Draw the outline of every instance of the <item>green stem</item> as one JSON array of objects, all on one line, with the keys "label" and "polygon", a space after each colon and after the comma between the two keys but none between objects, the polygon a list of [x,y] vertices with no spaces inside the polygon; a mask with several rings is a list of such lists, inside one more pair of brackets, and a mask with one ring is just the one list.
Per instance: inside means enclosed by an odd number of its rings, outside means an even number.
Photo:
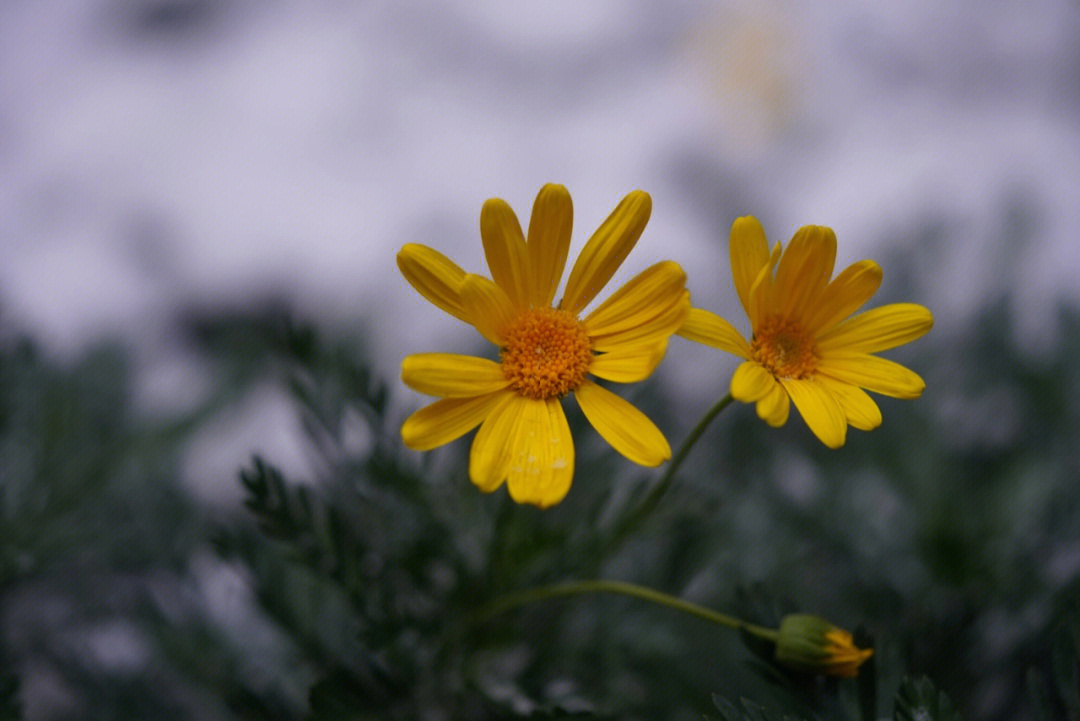
[{"label": "green stem", "polygon": [[637,527],[655,508],[670,486],[677,471],[708,426],[734,399],[729,392],[704,414],[687,436],[669,463],[664,474],[643,500],[617,525],[613,534],[613,542],[617,543],[622,537]]},{"label": "green stem", "polygon": [[593,580],[573,581],[535,588],[497,600],[481,613],[479,620],[484,621],[518,607],[529,603],[561,597],[597,593],[608,593],[625,595],[647,601],[689,614],[713,623],[746,632],[756,637],[773,642],[777,641],[777,631],[752,624],[655,590],[627,582],[597,579]]}]

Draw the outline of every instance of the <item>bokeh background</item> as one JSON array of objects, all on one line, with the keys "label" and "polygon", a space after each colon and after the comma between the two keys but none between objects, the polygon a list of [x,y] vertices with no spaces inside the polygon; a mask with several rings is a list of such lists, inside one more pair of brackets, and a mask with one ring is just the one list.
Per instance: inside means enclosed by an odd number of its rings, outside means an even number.
[{"label": "bokeh background", "polygon": [[[936,313],[929,337],[892,355],[925,375],[929,389],[916,405],[884,400],[885,425],[834,454],[819,448],[797,417],[782,432],[758,428],[748,408],[732,408],[688,469],[671,520],[696,518],[693,544],[658,522],[641,542],[591,570],[633,578],[723,609],[751,585],[854,625],[865,620],[882,645],[882,685],[892,692],[902,669],[930,674],[969,718],[1033,718],[1025,669],[1044,664],[1080,568],[1075,407],[1080,252],[1080,4],[1072,0],[879,3],[695,2],[502,3],[200,0],[11,1],[0,4],[0,374],[0,516],[4,538],[0,642],[25,718],[287,718],[303,714],[326,651],[268,611],[258,563],[221,540],[223,531],[247,523],[237,471],[256,453],[297,481],[326,476],[327,459],[280,368],[282,318],[311,328],[318,339],[304,357],[343,357],[389,387],[380,415],[391,427],[425,399],[396,384],[398,363],[409,352],[480,349],[476,335],[427,304],[398,274],[393,255],[408,241],[430,244],[473,272],[484,269],[477,217],[486,197],[503,196],[525,218],[542,183],[564,183],[576,202],[574,253],[627,191],[642,187],[654,197],[650,225],[616,282],[665,257],[686,266],[694,301],[744,326],[730,280],[726,234],[736,216],[757,215],[771,239],[785,241],[803,223],[829,224],[839,236],[839,267],[869,256],[884,265],[879,301],[920,301]],[[736,697],[752,685],[733,640],[626,606],[632,622],[589,638],[656,659],[693,658],[691,678],[670,683],[664,718],[701,718],[713,690]],[[678,440],[723,390],[736,363],[713,351],[676,340],[655,379],[632,395]],[[579,686],[517,657],[492,664],[516,679],[493,696],[538,704],[576,694],[604,709],[650,710],[650,674],[607,658],[608,678]],[[364,456],[374,432],[345,408],[334,453]],[[525,529],[570,522],[570,511],[539,515],[515,515]],[[639,472],[606,458],[597,468],[618,477]],[[659,624],[669,634],[632,646]],[[551,566],[525,576],[556,580]],[[568,503],[589,478],[586,463]]]}]

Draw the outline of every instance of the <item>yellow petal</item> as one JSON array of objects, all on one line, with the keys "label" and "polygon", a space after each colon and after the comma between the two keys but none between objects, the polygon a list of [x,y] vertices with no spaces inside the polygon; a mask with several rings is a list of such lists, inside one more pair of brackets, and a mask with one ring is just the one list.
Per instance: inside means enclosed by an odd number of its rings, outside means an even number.
[{"label": "yellow petal", "polygon": [[814,307],[814,303],[827,286],[832,275],[836,252],[836,237],[831,228],[810,225],[800,228],[793,237],[777,266],[775,288],[778,311],[787,318],[801,322],[807,312]]},{"label": "yellow petal", "polygon": [[654,307],[644,309],[632,324],[627,323],[624,329],[605,334],[594,334],[587,323],[585,327],[593,349],[600,352],[615,351],[632,346],[653,344],[665,341],[681,327],[690,308],[689,292],[684,290],[680,294],[670,299],[667,305],[658,304]]},{"label": "yellow petal", "polygon": [[460,288],[461,299],[471,322],[482,335],[497,346],[502,346],[502,331],[516,318],[516,311],[511,301],[499,286],[487,278],[472,274],[467,274]]},{"label": "yellow petal", "polygon": [[784,379],[780,381],[810,429],[818,439],[828,447],[833,449],[841,447],[845,443],[847,427],[847,418],[839,402],[825,387],[811,379],[807,380]]},{"label": "yellow petal", "polygon": [[769,261],[770,254],[765,234],[759,221],[750,215],[736,219],[731,228],[729,244],[729,251],[734,283],[737,293],[744,308],[749,315],[750,308],[749,301],[751,288],[760,271]]},{"label": "yellow petal", "polygon": [[818,372],[829,377],[864,388],[872,392],[903,399],[919,398],[925,388],[925,383],[920,376],[902,365],[886,359],[864,353],[832,351],[823,355],[818,368]]},{"label": "yellow petal", "polygon": [[513,393],[500,391],[488,395],[469,398],[450,398],[437,401],[417,411],[407,418],[403,424],[401,432],[405,445],[415,450],[426,451],[453,441],[479,425],[492,411],[501,399]]},{"label": "yellow petal", "polygon": [[748,403],[757,401],[763,398],[773,390],[777,383],[773,375],[757,362],[748,360],[742,363],[736,370],[731,381],[731,391],[733,398],[741,402]]},{"label": "yellow petal", "polygon": [[620,453],[635,463],[646,466],[656,466],[671,457],[670,446],[658,428],[639,410],[622,398],[589,380],[585,380],[574,392],[583,413],[600,435]]},{"label": "yellow petal", "polygon": [[685,287],[686,276],[681,267],[673,261],[663,261],[646,269],[627,282],[585,318],[584,323],[590,334],[605,335],[631,328],[658,314],[657,308],[664,308],[677,301],[681,296]]},{"label": "yellow petal", "polygon": [[559,399],[551,398],[541,401],[532,402],[525,405],[514,456],[507,477],[508,492],[515,502],[532,504],[545,509],[563,500],[570,487],[574,469],[574,448],[569,426]]},{"label": "yellow petal", "polygon": [[818,374],[814,380],[826,388],[839,402],[847,418],[847,422],[852,426],[860,430],[868,431],[876,428],[882,424],[882,417],[880,409],[871,397],[859,387]]},{"label": "yellow petal", "polygon": [[517,217],[506,202],[498,198],[486,200],[482,208],[480,220],[481,236],[486,257],[493,279],[517,308],[527,307],[530,294],[526,245]]},{"label": "yellow petal", "polygon": [[774,270],[782,255],[781,245],[777,243],[774,248],[767,264],[761,268],[749,291],[748,312],[752,327],[756,331],[761,326],[767,317],[775,311],[774,288]]},{"label": "yellow petal", "polygon": [[589,372],[593,375],[610,381],[622,383],[638,382],[650,376],[665,354],[667,342],[650,345],[633,346],[595,356],[589,367]]},{"label": "yellow petal", "polygon": [[499,403],[492,409],[474,439],[470,451],[469,475],[472,482],[485,492],[491,492],[497,489],[506,478],[513,460],[519,451],[518,442],[521,421],[529,405],[544,402],[523,397],[511,392],[503,392]]},{"label": "yellow petal", "polygon": [[460,301],[459,287],[466,274],[459,266],[437,251],[423,245],[410,243],[404,246],[397,255],[397,261],[399,268],[410,284],[428,300],[446,312],[466,322],[472,322]]},{"label": "yellow petal", "polygon": [[763,397],[757,401],[756,410],[759,417],[772,427],[782,427],[788,419],[790,407],[790,399],[785,389],[778,383],[774,383],[773,388]]},{"label": "yellow petal", "polygon": [[637,190],[627,195],[587,242],[571,271],[560,307],[576,315],[599,293],[627,256],[644,230],[651,213],[651,197],[643,191]]},{"label": "yellow petal", "polygon": [[540,191],[534,203],[528,231],[527,250],[529,270],[532,277],[532,304],[537,307],[551,307],[567,259],[572,233],[573,207],[569,193],[563,185],[547,184]]},{"label": "yellow petal", "polygon": [[879,288],[882,278],[882,269],[872,260],[862,260],[848,267],[833,280],[818,299],[810,313],[805,316],[803,325],[807,332],[813,335],[826,331],[853,313],[867,301]]},{"label": "yellow petal", "polygon": [[471,397],[489,394],[507,387],[509,383],[499,364],[487,359],[462,355],[434,353],[408,355],[402,362],[402,380],[413,389],[430,395],[450,398],[457,397]]},{"label": "yellow petal", "polygon": [[689,340],[705,344],[745,358],[750,358],[750,346],[739,332],[728,321],[709,311],[692,307],[677,334]]},{"label": "yellow petal", "polygon": [[929,310],[923,306],[909,303],[896,303],[873,309],[850,318],[818,338],[816,344],[821,351],[840,350],[872,353],[892,348],[917,339],[930,330],[933,324],[933,317]]}]

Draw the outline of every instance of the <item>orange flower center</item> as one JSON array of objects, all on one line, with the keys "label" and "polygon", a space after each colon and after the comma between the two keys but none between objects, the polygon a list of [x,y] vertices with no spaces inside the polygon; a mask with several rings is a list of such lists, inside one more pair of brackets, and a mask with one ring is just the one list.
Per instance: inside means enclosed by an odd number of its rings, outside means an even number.
[{"label": "orange flower center", "polygon": [[765,320],[761,327],[756,330],[751,345],[752,357],[776,377],[786,379],[804,379],[813,375],[817,365],[817,360],[813,339],[806,334],[799,324],[780,317],[774,316]]},{"label": "orange flower center", "polygon": [[593,355],[590,342],[583,326],[576,317],[566,311],[547,307],[530,309],[521,313],[504,333],[505,345],[501,351],[501,364],[503,372],[513,390],[526,397],[540,399],[563,396],[578,387],[586,377]]}]

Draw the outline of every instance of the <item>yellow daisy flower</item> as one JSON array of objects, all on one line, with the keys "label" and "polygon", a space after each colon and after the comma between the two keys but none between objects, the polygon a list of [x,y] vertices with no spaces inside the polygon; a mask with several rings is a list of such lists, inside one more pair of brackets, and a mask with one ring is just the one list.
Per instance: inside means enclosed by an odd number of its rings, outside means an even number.
[{"label": "yellow daisy flower", "polygon": [[730,323],[710,312],[692,308],[679,335],[738,355],[747,360],[738,367],[731,381],[731,396],[744,403],[756,402],[757,414],[774,428],[785,424],[792,400],[814,434],[831,449],[844,445],[848,424],[863,431],[878,427],[882,419],[879,407],[864,390],[904,399],[918,398],[926,386],[922,379],[906,367],[871,354],[915,340],[930,330],[934,321],[928,308],[910,303],[889,304],[851,317],[877,290],[882,280],[882,269],[872,260],[857,261],[831,280],[836,254],[836,236],[829,227],[805,226],[798,231],[783,253],[778,242],[771,254],[761,224],[754,217],[741,217],[731,226],[730,255],[735,287],[752,326],[752,336],[748,342]]},{"label": "yellow daisy flower", "polygon": [[396,257],[403,275],[424,297],[453,316],[469,323],[500,349],[500,362],[477,357],[434,353],[410,355],[402,363],[402,380],[415,390],[442,398],[409,416],[401,430],[406,446],[426,451],[454,440],[480,425],[471,447],[469,470],[471,480],[484,492],[495,491],[505,480],[513,500],[548,508],[567,494],[573,475],[574,447],[560,399],[573,392],[587,420],[617,451],[640,465],[656,466],[671,457],[670,447],[660,430],[633,405],[589,379],[589,375],[620,383],[639,381],[649,376],[663,357],[669,337],[681,326],[690,307],[683,269],[672,261],[659,262],[633,278],[582,319],[579,315],[609,281],[643,232],[651,211],[651,197],[643,191],[630,192],[588,241],[570,272],[560,303],[552,305],[568,255],[572,224],[572,202],[564,186],[546,184],[534,203],[527,241],[509,204],[497,198],[484,202],[480,219],[481,238],[492,279],[467,273],[439,252],[420,244],[407,244]]}]

